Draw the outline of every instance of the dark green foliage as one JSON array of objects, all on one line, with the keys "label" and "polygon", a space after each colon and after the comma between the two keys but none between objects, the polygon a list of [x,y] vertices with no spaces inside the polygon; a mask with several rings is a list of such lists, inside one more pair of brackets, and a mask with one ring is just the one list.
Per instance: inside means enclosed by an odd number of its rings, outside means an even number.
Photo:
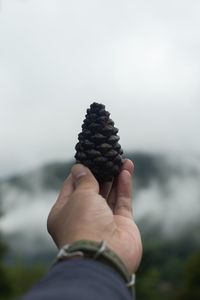
[{"label": "dark green foliage", "polygon": [[[186,283],[188,288],[192,289],[198,286],[200,290],[200,251],[195,253],[188,259],[188,260],[186,264],[185,273]],[[200,297],[200,294],[199,295]]]},{"label": "dark green foliage", "polygon": [[37,282],[41,279],[47,270],[47,266],[36,264],[31,266],[23,265],[22,263],[16,265],[10,266],[6,268],[6,273],[10,283],[10,294],[1,299],[4,300],[16,300],[30,290],[33,286]]},{"label": "dark green foliage", "polygon": [[200,252],[193,254],[194,249],[198,249],[199,243],[193,239],[192,234],[188,235],[187,232],[183,235],[172,240],[167,239],[160,234],[159,231],[152,227],[152,231],[148,231],[148,236],[144,234],[143,239],[144,252],[142,262],[137,274],[136,288],[137,290],[137,300],[186,300],[195,300],[200,299],[200,291],[199,287],[200,279]]},{"label": "dark green foliage", "polygon": [[10,280],[6,273],[6,270],[3,263],[4,262],[4,258],[7,248],[2,236],[1,231],[0,234],[0,300],[4,300],[6,297],[10,296],[12,291],[10,290],[12,289]]},{"label": "dark green foliage", "polygon": [[184,285],[180,291],[178,291],[177,296],[173,299],[176,300],[199,300],[200,298],[200,250],[189,257],[187,261],[186,261],[184,273],[184,282],[183,280]]},{"label": "dark green foliage", "polygon": [[[139,226],[142,233],[142,237],[144,245],[144,251],[142,263],[137,273],[136,284],[137,300],[200,300],[200,272],[200,253],[196,251],[200,248],[200,224],[199,220],[194,220],[193,224],[184,229],[176,238],[172,239],[167,238],[163,235],[159,224],[149,228],[146,216]],[[1,300],[15,300],[24,293],[36,282],[42,277],[45,272],[52,264],[52,259],[57,253],[45,253],[40,257],[28,257],[16,265],[16,258],[12,259],[12,265],[5,266],[3,259],[6,249],[2,238],[0,238],[0,289],[2,296]],[[5,184],[18,188],[20,187],[31,192],[35,192],[32,186],[32,182],[39,181],[42,188],[58,190],[69,172],[72,164],[59,163],[48,165],[40,169],[23,175],[18,177],[13,177],[11,181],[9,179],[4,181]],[[134,161],[135,167],[135,173],[136,189],[148,187],[152,182],[160,183],[161,188],[170,177],[172,170],[166,170],[168,166],[161,156],[136,153],[133,155],[126,155]],[[39,262],[43,262],[43,265],[35,265]]]}]

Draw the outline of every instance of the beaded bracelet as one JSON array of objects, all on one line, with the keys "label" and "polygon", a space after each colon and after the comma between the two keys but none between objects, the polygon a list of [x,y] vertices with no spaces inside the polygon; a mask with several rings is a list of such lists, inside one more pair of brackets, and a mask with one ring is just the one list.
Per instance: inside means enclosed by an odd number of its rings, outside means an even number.
[{"label": "beaded bracelet", "polygon": [[84,258],[88,258],[100,261],[105,263],[113,268],[119,273],[120,273],[126,283],[126,285],[131,291],[134,295],[135,274],[130,275],[125,265],[124,264],[115,252],[114,252],[108,248],[105,241],[101,241],[100,243],[94,241],[84,240],[80,240],[70,244],[68,244],[62,247],[59,252],[57,256],[57,261],[66,260],[64,259],[71,258],[77,256],[83,257]]}]

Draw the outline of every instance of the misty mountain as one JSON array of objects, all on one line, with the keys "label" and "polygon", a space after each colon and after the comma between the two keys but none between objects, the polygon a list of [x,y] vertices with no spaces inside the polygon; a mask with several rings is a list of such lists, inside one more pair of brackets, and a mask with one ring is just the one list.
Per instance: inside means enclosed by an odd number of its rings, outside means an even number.
[{"label": "misty mountain", "polygon": [[[190,241],[190,248],[200,244],[199,230],[200,230],[200,160],[198,157],[186,156],[171,156],[143,153],[127,154],[127,156],[134,161],[135,168],[134,183],[134,195],[133,199],[134,207],[134,217],[142,232],[143,239],[157,243],[162,243],[166,240],[171,243],[178,240],[186,242]],[[26,255],[46,257],[46,253],[55,253],[55,248],[46,230],[46,220],[50,209],[57,197],[58,193],[63,181],[68,175],[73,162],[60,162],[48,164],[39,168],[26,173],[13,176],[0,181],[0,204],[3,211],[3,215],[0,221],[0,225],[12,253],[18,257]]]}]

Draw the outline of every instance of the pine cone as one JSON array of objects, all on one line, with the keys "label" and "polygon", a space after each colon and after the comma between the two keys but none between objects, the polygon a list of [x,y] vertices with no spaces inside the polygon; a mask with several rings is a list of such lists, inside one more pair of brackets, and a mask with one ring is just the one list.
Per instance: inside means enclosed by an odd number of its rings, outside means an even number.
[{"label": "pine cone", "polygon": [[82,127],[82,132],[78,136],[79,141],[76,145],[75,149],[77,151],[75,155],[76,161],[77,163],[81,163],[89,168],[99,182],[103,182],[110,181],[119,173],[120,168],[122,164],[122,156],[123,152],[119,143],[118,144],[119,138],[118,134],[118,129],[114,127],[114,122],[109,118],[110,114],[109,112],[105,110],[105,106],[94,102],[87,111]]}]

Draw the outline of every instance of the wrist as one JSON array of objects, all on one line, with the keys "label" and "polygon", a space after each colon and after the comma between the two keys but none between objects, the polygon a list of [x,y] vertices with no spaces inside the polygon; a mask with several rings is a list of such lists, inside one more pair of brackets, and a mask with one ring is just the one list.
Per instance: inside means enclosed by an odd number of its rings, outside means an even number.
[{"label": "wrist", "polygon": [[134,284],[135,279],[135,275],[134,274],[130,275],[129,271],[120,258],[116,253],[109,248],[107,246],[105,242],[104,241],[100,242],[97,242],[89,240],[80,240],[68,245],[66,245],[60,249],[60,250],[57,257],[58,261],[81,258],[82,259],[92,259],[97,260],[109,266],[114,270],[120,274],[124,280],[126,284],[131,290],[132,291]]}]

